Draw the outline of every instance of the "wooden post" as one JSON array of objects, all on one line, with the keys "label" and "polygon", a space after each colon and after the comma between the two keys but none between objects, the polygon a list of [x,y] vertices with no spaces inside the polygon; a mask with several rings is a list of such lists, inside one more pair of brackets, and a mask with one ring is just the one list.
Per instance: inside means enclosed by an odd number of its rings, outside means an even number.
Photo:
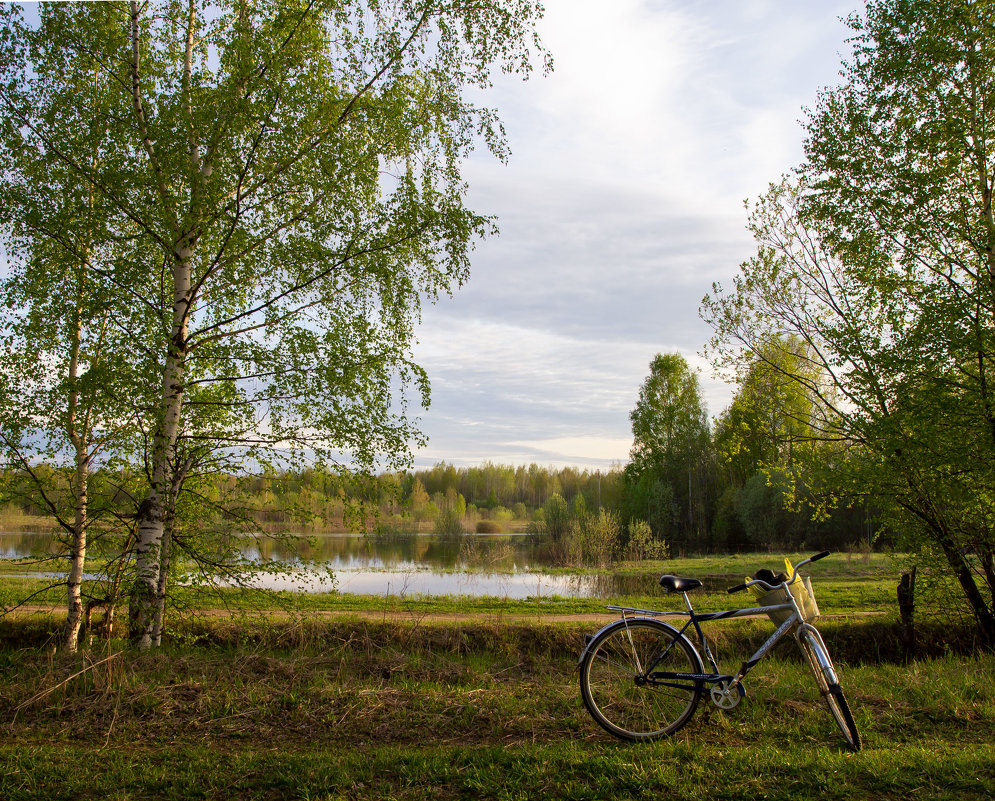
[{"label": "wooden post", "polygon": [[906,661],[910,661],[915,658],[916,646],[916,641],[914,623],[914,613],[915,605],[914,598],[916,569],[914,566],[911,572],[902,572],[897,591],[898,602],[901,621],[900,626],[900,634],[904,653]]}]

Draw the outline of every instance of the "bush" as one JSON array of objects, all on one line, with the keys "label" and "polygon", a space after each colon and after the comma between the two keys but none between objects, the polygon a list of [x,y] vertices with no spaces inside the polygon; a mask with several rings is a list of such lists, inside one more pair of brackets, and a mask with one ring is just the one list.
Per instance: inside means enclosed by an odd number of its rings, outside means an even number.
[{"label": "bush", "polygon": [[491,520],[479,520],[476,525],[476,533],[481,534],[495,534],[502,533],[502,527],[499,522]]},{"label": "bush", "polygon": [[641,520],[634,520],[629,523],[628,530],[628,540],[625,550],[625,560],[663,559],[669,558],[669,544],[664,540],[654,538],[649,524]]},{"label": "bush", "polygon": [[561,540],[567,533],[570,528],[570,514],[566,501],[561,495],[554,493],[547,501],[542,510],[546,533],[548,533],[554,542]]},{"label": "bush", "polygon": [[553,542],[553,560],[561,565],[605,567],[615,561],[620,544],[621,530],[617,517],[611,512],[602,510],[597,514],[569,521],[567,533],[558,541]]},{"label": "bush", "polygon": [[456,508],[449,508],[440,511],[435,524],[435,533],[451,535],[464,533],[464,529],[462,516]]}]

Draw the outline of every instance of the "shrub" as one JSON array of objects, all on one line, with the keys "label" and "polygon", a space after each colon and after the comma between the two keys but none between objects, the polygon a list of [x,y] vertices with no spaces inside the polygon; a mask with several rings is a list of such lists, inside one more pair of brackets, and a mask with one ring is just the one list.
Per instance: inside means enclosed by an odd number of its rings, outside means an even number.
[{"label": "shrub", "polygon": [[615,561],[621,541],[621,530],[617,517],[612,513],[602,509],[596,514],[569,521],[568,529],[561,539],[552,542],[552,560],[560,565],[605,567]]},{"label": "shrub", "polygon": [[481,534],[495,534],[502,533],[502,528],[499,522],[491,520],[479,520],[476,525],[476,533]]},{"label": "shrub", "polygon": [[435,533],[440,534],[460,534],[464,533],[464,529],[462,516],[456,508],[448,508],[439,512],[435,525]]},{"label": "shrub", "polygon": [[542,510],[545,524],[545,530],[554,542],[561,540],[567,533],[570,527],[570,515],[566,501],[561,495],[554,493],[547,501]]},{"label": "shrub", "polygon": [[583,564],[601,567],[605,567],[611,564],[615,559],[620,545],[621,535],[621,529],[617,516],[603,509],[594,515],[588,515],[578,521],[576,527],[580,536],[580,545],[582,549],[581,560]]},{"label": "shrub", "polygon": [[654,538],[649,524],[641,520],[634,520],[629,523],[628,530],[628,540],[625,550],[625,559],[630,560],[657,559],[665,559],[669,557],[669,544],[664,540]]}]

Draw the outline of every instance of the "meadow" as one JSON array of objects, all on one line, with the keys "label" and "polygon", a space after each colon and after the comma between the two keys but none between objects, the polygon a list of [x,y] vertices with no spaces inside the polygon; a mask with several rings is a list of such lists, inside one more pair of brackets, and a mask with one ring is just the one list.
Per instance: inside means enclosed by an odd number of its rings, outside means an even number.
[{"label": "meadow", "polygon": [[[308,596],[298,607],[241,596],[242,608],[227,612],[206,601],[177,620],[164,647],[148,653],[131,652],[120,640],[98,640],[74,657],[54,653],[49,646],[58,614],[43,611],[0,618],[0,799],[527,799],[631,799],[670,795],[694,799],[793,798],[989,798],[995,781],[995,656],[973,649],[968,629],[925,621],[920,632],[923,658],[904,662],[894,612],[894,564],[873,554],[864,558],[825,560],[811,571],[825,618],[820,622],[866,745],[860,753],[848,753],[792,643],[784,642],[747,680],[747,697],[737,709],[724,713],[703,702],[693,722],[671,739],[637,746],[616,741],[597,727],[580,704],[576,667],[584,636],[612,618],[594,599],[503,600],[498,599]],[[714,576],[695,606],[717,609],[730,604],[720,576],[742,577],[756,556],[622,567],[636,574],[670,572]],[[771,631],[768,621],[750,619],[711,626],[721,664],[735,665]],[[639,595],[617,600],[637,605],[662,599]]]}]

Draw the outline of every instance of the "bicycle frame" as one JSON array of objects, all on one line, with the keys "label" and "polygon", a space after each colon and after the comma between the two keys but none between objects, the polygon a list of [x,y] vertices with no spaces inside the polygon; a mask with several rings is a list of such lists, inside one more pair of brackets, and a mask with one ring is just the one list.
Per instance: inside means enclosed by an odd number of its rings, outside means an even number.
[{"label": "bicycle frame", "polygon": [[[686,637],[687,630],[693,627],[713,673],[675,673],[653,670],[676,644],[676,640],[650,664],[644,667],[643,680],[650,685],[689,689],[687,682],[693,682],[695,690],[701,692],[703,684],[726,684],[722,689],[723,695],[728,695],[735,691],[744,694],[741,685],[743,679],[770,651],[793,628],[797,639],[804,632],[812,632],[824,647],[821,637],[816,629],[804,621],[793,596],[788,593],[790,603],[760,607],[745,608],[704,613],[696,613],[686,592],[682,592],[687,611],[656,611],[609,605],[608,609],[621,612],[623,620],[629,620],[631,616],[643,617],[684,616],[690,618],[678,632],[679,637]],[[735,676],[719,673],[719,669],[700,624],[704,622],[763,614],[779,609],[792,610],[791,614],[738,670]],[[832,672],[832,665],[821,665],[824,671]]]}]

